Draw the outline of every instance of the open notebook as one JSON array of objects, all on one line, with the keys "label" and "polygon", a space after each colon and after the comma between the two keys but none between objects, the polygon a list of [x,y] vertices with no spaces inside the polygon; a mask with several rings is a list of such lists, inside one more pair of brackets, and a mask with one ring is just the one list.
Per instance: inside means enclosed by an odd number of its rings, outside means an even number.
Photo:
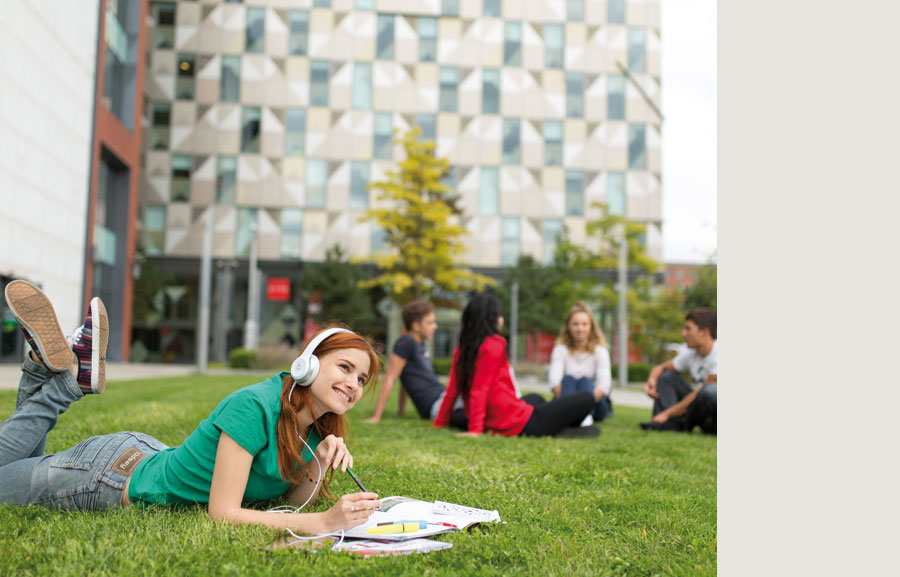
[{"label": "open notebook", "polygon": [[[382,507],[372,515],[366,523],[344,532],[345,538],[358,539],[374,539],[382,541],[402,541],[426,537],[455,530],[462,530],[480,522],[500,522],[500,515],[496,510],[491,511],[439,501],[430,502],[399,496],[382,498]],[[409,521],[424,521],[428,523],[427,528],[411,533],[400,533],[369,535],[366,530],[381,523],[396,523]]]}]

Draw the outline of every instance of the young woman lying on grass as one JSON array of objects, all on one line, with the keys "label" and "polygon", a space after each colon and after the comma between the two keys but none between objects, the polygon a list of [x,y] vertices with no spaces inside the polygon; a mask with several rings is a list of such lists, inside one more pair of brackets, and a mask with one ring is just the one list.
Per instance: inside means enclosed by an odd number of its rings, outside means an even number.
[{"label": "young woman lying on grass", "polygon": [[324,338],[313,351],[307,349],[291,370],[227,396],[179,447],[169,447],[147,435],[130,431],[92,437],[61,453],[44,455],[47,435],[70,404],[92,393],[102,393],[105,388],[105,359],[108,334],[107,312],[99,298],[93,298],[85,323],[70,337],[63,336],[50,301],[38,288],[22,280],[8,284],[5,296],[34,352],[25,360],[14,413],[0,425],[0,503],[23,505],[35,504],[58,509],[96,510],[154,503],[177,506],[207,503],[209,516],[236,524],[259,524],[312,534],[330,533],[362,524],[380,504],[375,493],[344,494],[328,511],[317,513],[277,513],[244,508],[244,503],[283,497],[292,506],[306,504],[321,494],[331,498],[327,488],[335,470],[351,468],[354,461],[344,442],[345,414],[360,399],[365,385],[376,378],[380,364],[369,340],[345,329],[326,329],[317,336]]},{"label": "young woman lying on grass", "polygon": [[479,293],[471,299],[462,314],[459,344],[454,353],[447,390],[434,423],[435,427],[447,427],[457,395],[462,394],[469,430],[459,436],[480,436],[485,430],[508,436],[528,435],[533,436],[555,435],[565,431],[566,436],[596,436],[600,434],[598,426],[578,427],[595,405],[593,393],[581,391],[547,402],[539,394],[520,395],[507,358],[506,340],[499,334],[503,324],[500,302],[488,293]]}]

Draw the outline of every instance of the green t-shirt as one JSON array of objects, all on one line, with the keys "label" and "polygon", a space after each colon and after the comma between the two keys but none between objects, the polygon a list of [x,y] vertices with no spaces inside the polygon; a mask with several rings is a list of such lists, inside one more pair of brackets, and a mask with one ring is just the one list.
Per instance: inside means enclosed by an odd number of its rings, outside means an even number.
[{"label": "green t-shirt", "polygon": [[[208,503],[211,483],[220,433],[225,432],[253,456],[247,484],[243,498],[244,502],[269,499],[283,495],[291,486],[280,477],[277,456],[276,427],[280,411],[283,372],[265,381],[236,391],[224,399],[184,442],[181,446],[168,448],[147,457],[141,461],[131,476],[128,495],[133,503],[145,504],[188,505],[198,503]],[[321,439],[312,426],[307,441],[314,451]],[[301,455],[305,463],[313,456],[305,447]]]}]

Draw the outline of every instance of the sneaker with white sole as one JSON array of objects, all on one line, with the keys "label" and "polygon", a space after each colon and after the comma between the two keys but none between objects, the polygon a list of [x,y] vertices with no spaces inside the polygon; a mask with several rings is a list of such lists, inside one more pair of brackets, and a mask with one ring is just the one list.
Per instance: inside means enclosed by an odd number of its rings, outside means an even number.
[{"label": "sneaker with white sole", "polygon": [[582,427],[586,427],[594,425],[594,420],[592,414],[589,413],[584,419],[581,424],[580,426]]},{"label": "sneaker with white sole", "polygon": [[29,345],[42,364],[52,371],[62,372],[68,369],[74,361],[74,356],[59,325],[54,309],[48,298],[39,288],[23,280],[14,280],[6,286],[5,297]]},{"label": "sneaker with white sole", "polygon": [[107,313],[104,305],[99,297],[94,297],[90,303],[89,311],[82,326],[76,329],[74,333],[67,338],[78,360],[79,368],[76,381],[84,394],[103,393],[105,389],[105,369],[109,330]]}]

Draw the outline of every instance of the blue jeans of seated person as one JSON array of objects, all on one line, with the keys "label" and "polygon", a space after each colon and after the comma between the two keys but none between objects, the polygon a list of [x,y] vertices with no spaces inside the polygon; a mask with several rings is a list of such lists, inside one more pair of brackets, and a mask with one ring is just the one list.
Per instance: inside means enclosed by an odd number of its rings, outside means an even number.
[{"label": "blue jeans of seated person", "polygon": [[128,477],[112,468],[117,458],[132,446],[146,456],[167,447],[150,436],[131,432],[122,432],[89,438],[69,449],[56,454],[44,455],[48,433],[55,427],[59,416],[83,395],[72,373],[68,370],[61,373],[52,372],[28,358],[23,365],[15,411],[0,426],[0,503],[19,505],[34,504],[56,509],[75,510],[109,509],[118,507]]},{"label": "blue jeans of seated person", "polygon": [[[561,384],[561,396],[566,396],[578,391],[586,391],[593,394],[595,387],[593,380],[588,377],[577,378],[567,375],[563,377]],[[604,396],[595,406],[591,413],[595,422],[600,422],[613,414],[608,397]]]}]

